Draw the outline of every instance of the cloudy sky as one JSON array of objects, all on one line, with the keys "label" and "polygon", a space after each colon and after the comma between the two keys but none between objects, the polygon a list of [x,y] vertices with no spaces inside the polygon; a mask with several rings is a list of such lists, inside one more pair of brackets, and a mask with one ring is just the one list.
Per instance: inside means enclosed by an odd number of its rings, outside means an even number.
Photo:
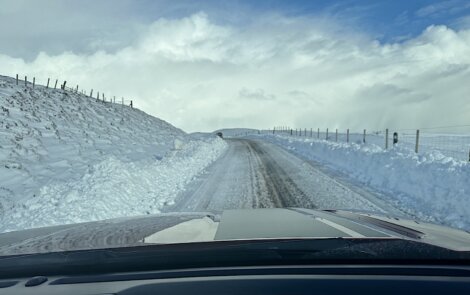
[{"label": "cloudy sky", "polygon": [[265,1],[89,0],[0,0],[0,75],[27,75],[45,83],[48,77],[61,79],[85,89],[103,92],[108,96],[132,98],[138,108],[163,119],[187,131],[209,131],[224,127],[270,128],[274,125],[300,127],[341,128],[377,130],[383,128],[410,128],[470,124],[470,0],[435,1],[427,0],[380,1],[372,0]]}]

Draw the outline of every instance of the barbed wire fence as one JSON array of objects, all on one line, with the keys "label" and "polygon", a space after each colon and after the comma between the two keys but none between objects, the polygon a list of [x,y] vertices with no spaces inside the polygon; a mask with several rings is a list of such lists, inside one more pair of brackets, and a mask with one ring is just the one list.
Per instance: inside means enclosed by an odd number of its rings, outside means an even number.
[{"label": "barbed wire fence", "polygon": [[441,126],[428,128],[412,129],[401,129],[393,130],[389,129],[373,131],[342,129],[344,130],[325,128],[326,129],[314,128],[294,128],[283,126],[274,127],[273,129],[262,130],[261,132],[267,134],[275,134],[303,138],[309,138],[342,143],[373,144],[381,147],[387,149],[397,146],[407,148],[413,150],[418,154],[424,152],[438,152],[445,156],[464,161],[470,161],[470,125],[455,125],[453,126]]},{"label": "barbed wire fence", "polygon": [[94,91],[92,88],[88,93],[84,88],[80,89],[78,84],[71,87],[67,80],[52,79],[50,78],[47,79],[47,84],[43,85],[36,83],[36,77],[33,77],[32,80],[28,81],[28,75],[24,76],[24,81],[17,73],[15,81],[17,86],[32,87],[33,89],[37,87],[44,87],[47,89],[56,90],[60,90],[65,91],[70,93],[81,94],[87,97],[96,99],[97,102],[121,104],[122,106],[127,105],[133,108],[135,107],[132,99],[128,99],[123,97],[116,99],[116,96],[106,96],[105,93],[101,92],[101,97],[99,91]]}]

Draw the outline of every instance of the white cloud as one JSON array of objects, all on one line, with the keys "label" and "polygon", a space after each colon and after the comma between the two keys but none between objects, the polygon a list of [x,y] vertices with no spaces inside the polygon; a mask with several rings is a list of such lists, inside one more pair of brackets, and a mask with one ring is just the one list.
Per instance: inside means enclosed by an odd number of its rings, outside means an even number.
[{"label": "white cloud", "polygon": [[39,81],[46,81],[48,77],[66,79],[72,84],[95,89],[112,96],[132,98],[137,106],[147,112],[164,119],[187,131],[214,130],[223,127],[245,127],[264,128],[276,125],[287,125],[303,127],[317,127],[370,129],[408,127],[406,128],[466,123],[470,107],[468,103],[470,74],[470,30],[455,31],[443,26],[430,26],[419,36],[404,43],[381,44],[360,33],[341,29],[335,23],[322,19],[290,18],[277,15],[266,15],[245,27],[215,24],[204,12],[180,19],[161,19],[141,29],[138,35],[124,47],[112,52],[98,51],[92,54],[75,54],[69,51],[58,55],[42,53],[30,62],[0,54],[0,67],[3,74],[36,76]]}]

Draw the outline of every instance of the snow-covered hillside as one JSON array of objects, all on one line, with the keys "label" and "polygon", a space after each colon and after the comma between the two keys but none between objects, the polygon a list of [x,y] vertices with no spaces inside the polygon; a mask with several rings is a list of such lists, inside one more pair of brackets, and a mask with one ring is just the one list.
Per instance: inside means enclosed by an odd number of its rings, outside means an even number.
[{"label": "snow-covered hillside", "polygon": [[383,194],[384,200],[403,211],[423,220],[470,230],[470,162],[456,160],[436,151],[417,154],[406,146],[398,145],[387,150],[374,144],[340,143],[317,139],[293,137],[281,135],[264,134],[257,136],[281,146],[293,153],[326,165],[330,168],[341,173],[359,185],[370,187]]},{"label": "snow-covered hillside", "polygon": [[159,208],[172,201],[178,192],[184,189],[184,185],[219,156],[226,144],[218,138],[201,138],[197,140],[166,122],[146,114],[139,110],[117,104],[99,102],[84,95],[37,86],[33,89],[31,84],[26,87],[22,84],[17,86],[14,79],[0,76],[0,232],[32,227],[94,220],[159,212]]}]

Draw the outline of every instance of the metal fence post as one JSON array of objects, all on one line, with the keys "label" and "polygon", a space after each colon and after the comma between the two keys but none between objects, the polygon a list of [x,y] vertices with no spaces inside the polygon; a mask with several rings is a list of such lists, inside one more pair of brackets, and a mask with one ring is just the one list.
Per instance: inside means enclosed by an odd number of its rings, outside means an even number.
[{"label": "metal fence post", "polygon": [[347,133],[346,142],[349,143],[349,129],[347,129]]},{"label": "metal fence post", "polygon": [[418,153],[419,149],[419,128],[416,132],[416,139],[415,152]]},{"label": "metal fence post", "polygon": [[388,142],[389,134],[389,130],[387,127],[385,135],[385,149],[388,149]]},{"label": "metal fence post", "polygon": [[49,87],[50,79],[51,78],[48,78],[47,83],[46,89],[47,88]]}]

